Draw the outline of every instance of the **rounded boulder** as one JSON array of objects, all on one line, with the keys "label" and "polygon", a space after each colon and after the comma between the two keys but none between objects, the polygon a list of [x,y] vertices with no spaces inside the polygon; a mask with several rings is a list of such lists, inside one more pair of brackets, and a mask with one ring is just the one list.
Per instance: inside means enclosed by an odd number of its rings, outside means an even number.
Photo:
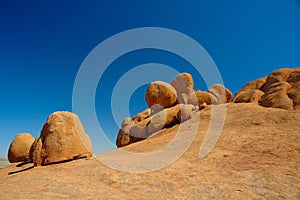
[{"label": "rounded boulder", "polygon": [[16,135],[14,139],[10,145],[8,153],[8,159],[10,163],[26,161],[30,159],[29,153],[30,151],[30,149],[35,139],[34,138],[31,134],[27,133],[23,133]]},{"label": "rounded boulder", "polygon": [[162,108],[160,107],[166,108],[170,107],[176,104],[177,100],[177,93],[173,86],[165,82],[159,81],[155,81],[150,84],[147,89],[145,98],[147,103],[150,108],[155,110],[156,107]]}]

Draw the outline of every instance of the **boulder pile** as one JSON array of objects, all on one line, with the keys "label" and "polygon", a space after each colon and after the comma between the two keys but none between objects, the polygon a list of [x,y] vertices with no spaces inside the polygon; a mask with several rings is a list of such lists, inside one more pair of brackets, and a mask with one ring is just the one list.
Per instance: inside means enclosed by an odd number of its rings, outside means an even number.
[{"label": "boulder pile", "polygon": [[181,73],[173,79],[171,84],[161,81],[157,81],[150,83],[145,94],[145,98],[149,108],[140,113],[139,113],[132,118],[126,117],[123,121],[117,137],[116,143],[117,147],[122,147],[127,145],[144,139],[164,128],[170,127],[174,125],[185,121],[191,118],[192,114],[209,105],[214,104],[221,104],[230,102],[232,97],[232,93],[222,85],[218,84],[214,85],[207,91],[194,90],[194,83],[192,75],[188,73]]},{"label": "boulder pile", "polygon": [[251,82],[247,84],[238,92],[236,94],[233,100],[234,103],[253,103],[258,104],[265,107],[269,107],[285,109],[290,110],[296,109],[300,109],[300,68],[291,69],[289,68],[284,68],[271,72],[269,76],[264,78],[260,78]]},{"label": "boulder pile", "polygon": [[8,156],[10,162],[34,161],[34,166],[38,166],[50,164],[63,162],[86,157],[91,157],[93,152],[92,144],[90,140],[88,135],[86,134],[78,116],[70,112],[55,112],[49,116],[39,136],[35,140],[29,133],[21,134],[17,135],[11,144],[9,149]]}]

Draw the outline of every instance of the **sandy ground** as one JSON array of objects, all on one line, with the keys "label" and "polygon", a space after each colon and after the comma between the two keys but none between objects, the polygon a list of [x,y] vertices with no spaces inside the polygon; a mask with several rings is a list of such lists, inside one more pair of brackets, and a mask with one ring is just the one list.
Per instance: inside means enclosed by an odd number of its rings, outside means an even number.
[{"label": "sandy ground", "polygon": [[0,169],[1,169],[11,164],[7,161],[0,160]]}]

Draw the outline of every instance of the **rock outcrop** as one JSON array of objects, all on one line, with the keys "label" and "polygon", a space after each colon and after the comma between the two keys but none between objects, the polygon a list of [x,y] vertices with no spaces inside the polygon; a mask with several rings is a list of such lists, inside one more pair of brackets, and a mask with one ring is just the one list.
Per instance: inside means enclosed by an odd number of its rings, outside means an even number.
[{"label": "rock outcrop", "polygon": [[[99,154],[90,159],[82,159],[59,165],[50,165],[40,168],[30,168],[33,164],[28,164],[18,167],[14,164],[0,170],[0,199],[44,199],[48,200],[57,199],[137,199],[141,200],[152,199],[192,199],[196,200],[205,199],[221,200],[226,199],[246,200],[251,199],[291,199],[295,200],[299,199],[300,187],[300,149],[299,145],[300,137],[300,113],[294,110],[268,108],[248,103],[228,103],[226,107],[226,118],[223,130],[221,135],[212,151],[204,158],[199,158],[199,151],[209,130],[213,112],[211,105],[200,111],[200,120],[193,117],[185,122],[184,126],[177,125],[163,130],[155,136],[123,148]],[[176,161],[156,171],[144,173],[131,173],[106,166],[101,160],[104,157],[119,161],[121,165],[130,166],[133,171],[137,168],[137,160],[132,157],[127,157],[120,153],[125,151],[142,156],[149,156],[149,153],[156,152],[171,144],[175,137],[182,135],[181,139],[170,147],[175,151],[185,143],[192,130],[197,131],[192,143],[185,152]],[[150,168],[165,160],[164,154],[159,154],[147,162]],[[182,134],[178,134],[180,128]],[[199,126],[194,125],[199,122]]]},{"label": "rock outcrop", "polygon": [[234,102],[237,103],[253,103],[258,104],[258,103],[260,99],[264,93],[260,90],[256,89],[251,89],[247,90],[243,90],[236,94],[235,99],[234,97]]},{"label": "rock outcrop", "polygon": [[29,152],[30,154],[30,149],[34,141],[34,137],[31,134],[27,133],[22,133],[17,135],[16,135],[12,142],[11,143],[8,152],[8,159],[10,163],[26,161],[29,161],[30,159]]},{"label": "rock outcrop", "polygon": [[284,68],[273,71],[268,77],[258,79],[251,82],[247,84],[238,92],[236,94],[233,102],[238,103],[253,103],[258,104],[265,107],[270,107],[291,110],[300,108],[299,94],[300,92],[299,82],[300,80],[300,68],[290,69],[292,68]]},{"label": "rock outcrop", "polygon": [[128,117],[124,119],[121,125],[121,129],[119,130],[116,142],[117,147],[121,147],[140,141],[165,128],[170,127],[187,120],[191,118],[192,113],[204,108],[208,105],[215,104],[221,104],[230,102],[232,95],[230,91],[220,84],[213,85],[208,92],[198,90],[194,90],[194,82],[192,76],[186,72],[181,74],[180,74],[174,78],[171,85],[161,81],[157,81],[153,82],[149,85],[145,96],[147,103],[150,108],[143,111],[144,112],[139,113],[131,119]]},{"label": "rock outcrop", "polygon": [[71,160],[79,158],[88,157],[92,156],[93,151],[91,142],[88,136],[85,132],[83,127],[77,115],[70,112],[55,112],[49,116],[43,128],[39,137],[38,136],[32,146],[31,155],[35,166],[46,165],[48,164]]}]

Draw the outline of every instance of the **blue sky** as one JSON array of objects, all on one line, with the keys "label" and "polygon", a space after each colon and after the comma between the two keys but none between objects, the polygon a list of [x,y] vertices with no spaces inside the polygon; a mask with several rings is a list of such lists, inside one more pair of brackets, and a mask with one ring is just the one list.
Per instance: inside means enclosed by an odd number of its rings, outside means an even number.
[{"label": "blue sky", "polygon": [[[22,132],[28,132],[35,136],[38,135],[47,117],[53,112],[59,110],[72,110],[72,91],[77,72],[86,56],[101,42],[113,35],[126,30],[141,27],[162,27],[176,30],[190,36],[203,46],[214,60],[222,76],[225,86],[234,93],[246,83],[259,77],[265,76],[275,69],[285,67],[300,67],[300,0],[254,0],[250,1],[236,0],[199,0],[183,2],[174,0],[170,1],[77,1],[0,1],[0,90],[1,94],[0,103],[0,156],[6,156],[8,147],[15,135]],[[141,50],[124,55],[114,62],[109,68],[100,82],[107,86],[101,96],[97,91],[95,108],[99,119],[109,138],[114,142],[118,131],[118,125],[113,121],[110,109],[110,96],[114,85],[123,74],[133,66],[151,62],[162,63],[173,67],[180,71],[186,71],[193,74],[193,69],[187,62],[170,53],[156,50]],[[146,108],[144,97],[146,85],[135,92],[130,101],[129,110],[133,114]],[[201,77],[195,77],[196,89],[207,89]],[[100,149],[95,147],[97,154]]]}]

